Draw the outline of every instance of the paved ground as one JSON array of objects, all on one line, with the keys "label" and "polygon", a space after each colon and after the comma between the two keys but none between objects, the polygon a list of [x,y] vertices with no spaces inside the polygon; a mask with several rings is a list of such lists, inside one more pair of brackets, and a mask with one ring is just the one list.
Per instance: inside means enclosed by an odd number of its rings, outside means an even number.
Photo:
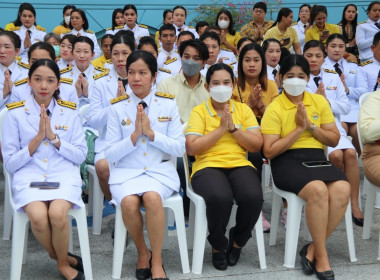
[{"label": "paved ground", "polygon": [[[277,245],[269,247],[269,234],[265,234],[265,245],[267,265],[267,269],[260,270],[255,239],[251,239],[243,250],[239,263],[223,272],[215,270],[211,263],[211,247],[206,243],[203,271],[201,275],[191,274],[182,274],[177,239],[175,230],[170,231],[170,248],[163,251],[164,263],[168,276],[171,280],[180,279],[259,279],[272,280],[279,279],[283,280],[290,279],[318,279],[314,276],[305,276],[302,272],[299,262],[299,256],[297,256],[295,269],[288,269],[282,266],[283,262],[285,230],[281,225],[279,229]],[[354,230],[356,253],[358,261],[354,263],[350,263],[348,251],[345,227],[343,222],[328,240],[327,245],[331,263],[337,279],[354,279],[361,280],[380,279],[380,262],[377,258],[379,239],[380,217],[380,209],[374,209],[374,221],[370,240],[361,240],[362,229],[354,225]],[[89,233],[93,274],[95,280],[111,279],[113,246],[111,236],[114,223],[114,214],[103,218],[101,236],[93,236],[89,227]],[[29,237],[27,263],[23,266],[21,279],[63,279],[59,273],[54,263],[30,233]],[[134,279],[134,272],[137,254],[134,245],[130,242],[124,253],[122,279]],[[9,279],[10,269],[11,242],[0,239],[0,279]],[[272,198],[271,188],[267,186],[265,194],[264,213],[270,218]],[[3,212],[4,180],[0,176],[0,231],[2,237],[3,225]],[[75,231],[74,234],[74,252],[79,254],[79,245]],[[301,228],[298,250],[305,244]],[[189,259],[192,260],[192,251],[189,249]],[[362,200],[364,206],[365,199]]]}]

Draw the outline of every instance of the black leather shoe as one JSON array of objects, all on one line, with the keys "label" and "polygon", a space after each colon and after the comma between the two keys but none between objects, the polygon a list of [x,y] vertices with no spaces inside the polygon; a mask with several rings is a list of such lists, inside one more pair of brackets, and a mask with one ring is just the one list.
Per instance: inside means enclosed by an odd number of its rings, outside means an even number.
[{"label": "black leather shoe", "polygon": [[220,252],[213,252],[212,255],[212,262],[214,267],[219,270],[226,270],[228,266],[226,253],[222,251]]},{"label": "black leather shoe", "polygon": [[354,217],[353,213],[352,215],[352,220],[357,226],[362,227],[363,227],[364,222],[364,218],[358,218]]},{"label": "black leather shoe", "polygon": [[77,264],[76,266],[72,266],[72,267],[80,272],[84,273],[82,258],[79,256],[73,254],[69,252],[68,251],[68,256],[75,258],[77,260]]},{"label": "black leather shoe", "polygon": [[315,270],[315,273],[318,279],[323,280],[332,280],[336,279],[334,277],[334,272],[332,270],[321,272],[317,272],[319,271]]},{"label": "black leather shoe", "polygon": [[82,272],[78,271],[78,273],[76,277],[71,280],[85,280],[84,274]]},{"label": "black leather shoe", "polygon": [[314,273],[315,269],[315,267],[313,263],[306,258],[307,252],[308,246],[309,248],[310,242],[303,247],[299,253],[299,254],[301,257],[301,261],[300,261],[302,268],[303,272],[307,275],[310,275]]},{"label": "black leather shoe", "polygon": [[151,276],[151,266],[152,256],[152,252],[150,251],[151,252],[151,256],[149,262],[149,268],[142,268],[140,269],[136,268],[136,272],[135,273],[136,279],[141,280],[145,280],[150,278]]},{"label": "black leather shoe", "polygon": [[234,227],[230,229],[229,234],[229,242],[227,250],[227,262],[229,266],[235,266],[238,261],[240,257],[241,249],[242,248],[239,248],[233,247],[233,234],[235,227]]},{"label": "black leather shoe", "polygon": [[[165,277],[166,278],[153,278],[152,276],[151,280],[169,280],[169,278]],[[164,271],[166,277],[166,273],[166,272],[164,268],[164,266],[162,266],[162,267]]]}]

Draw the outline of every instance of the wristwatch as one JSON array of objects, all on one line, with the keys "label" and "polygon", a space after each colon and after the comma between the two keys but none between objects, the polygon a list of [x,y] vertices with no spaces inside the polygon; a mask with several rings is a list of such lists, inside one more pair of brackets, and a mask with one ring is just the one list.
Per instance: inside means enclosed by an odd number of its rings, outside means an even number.
[{"label": "wristwatch", "polygon": [[317,125],[313,123],[313,124],[309,130],[311,131],[309,132],[312,132],[316,129]]},{"label": "wristwatch", "polygon": [[240,128],[235,124],[234,128],[228,131],[231,133],[237,132],[236,131]]},{"label": "wristwatch", "polygon": [[51,144],[55,144],[59,142],[60,140],[59,136],[57,135],[59,134],[55,134],[56,138],[55,136],[55,139],[51,140],[50,141]]}]

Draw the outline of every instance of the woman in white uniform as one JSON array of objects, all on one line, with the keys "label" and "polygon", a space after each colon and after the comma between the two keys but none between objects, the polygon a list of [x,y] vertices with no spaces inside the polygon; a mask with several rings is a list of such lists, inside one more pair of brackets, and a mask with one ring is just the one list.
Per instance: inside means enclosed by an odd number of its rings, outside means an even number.
[{"label": "woman in white uniform", "polygon": [[94,56],[94,45],[92,40],[87,37],[81,36],[77,37],[73,44],[73,53],[75,64],[75,66],[61,74],[65,78],[71,79],[73,84],[75,87],[79,101],[79,107],[89,103],[89,97],[93,90],[94,76],[101,74],[105,71],[109,71],[102,68],[95,67],[90,63]]},{"label": "woman in white uniform", "polygon": [[[107,145],[105,156],[111,166],[109,182],[114,204],[121,206],[124,223],[137,248],[138,256],[136,275],[136,279],[168,279],[162,265],[161,251],[163,240],[165,217],[162,202],[174,192],[178,192],[180,184],[179,178],[171,157],[182,157],[185,151],[185,139],[183,134],[178,110],[173,95],[164,93],[156,93],[151,91],[151,86],[157,75],[157,62],[153,55],[145,51],[138,50],[132,53],[127,60],[127,66],[128,80],[132,90],[131,96],[126,95],[111,100],[111,109],[108,118],[106,141]],[[150,252],[145,243],[143,231],[143,222],[140,210],[143,202],[146,212],[146,224],[152,252]]]},{"label": "woman in white uniform", "polygon": [[94,129],[99,130],[99,136],[95,141],[95,166],[100,185],[101,188],[107,200],[111,202],[111,195],[108,182],[109,178],[109,165],[104,155],[104,151],[106,146],[105,136],[106,138],[108,114],[110,110],[110,100],[116,97],[122,96],[126,94],[126,86],[128,82],[126,67],[126,62],[129,55],[134,51],[135,47],[133,40],[125,36],[117,36],[113,41],[110,47],[112,64],[109,72],[103,72],[104,74],[98,75],[95,80],[93,93],[90,97],[90,110],[87,124]]},{"label": "woman in white uniform", "polygon": [[357,132],[357,123],[359,111],[359,105],[358,101],[362,93],[361,92],[358,85],[365,82],[359,80],[361,76],[356,74],[359,67],[356,63],[348,62],[342,57],[346,51],[346,46],[347,42],[344,36],[340,34],[333,34],[327,39],[326,46],[327,55],[321,68],[332,70],[338,73],[345,89],[346,94],[348,97],[351,109],[348,115],[341,115],[341,124],[349,136],[353,137],[352,142],[359,155],[360,153],[360,149]]},{"label": "woman in white uniform", "polygon": [[89,25],[86,15],[84,11],[80,9],[75,9],[71,12],[70,17],[70,28],[73,29],[69,32],[65,33],[62,34],[62,37],[67,34],[71,34],[80,37],[80,36],[84,36],[90,38],[93,42],[94,46],[95,58],[99,57],[101,53],[101,51],[98,44],[96,36],[93,31],[89,30],[88,31]]},{"label": "woman in white uniform", "polygon": [[311,7],[309,4],[304,4],[300,6],[299,11],[299,15],[297,21],[298,22],[291,26],[296,30],[301,50],[302,54],[305,43],[305,36],[306,30],[310,27],[309,22]]},{"label": "woman in white uniform", "polygon": [[[34,62],[40,59],[49,59],[53,61],[56,59],[54,49],[50,44],[42,42],[38,42],[31,47],[28,53],[29,65],[32,66]],[[30,87],[27,81],[27,75],[23,78],[15,82],[11,92],[10,102],[23,101],[26,97],[30,92]],[[76,103],[78,105],[79,101],[73,83],[73,79],[61,78],[60,81],[60,97],[64,100]],[[59,71],[62,75],[63,70]]]},{"label": "woman in white uniform", "polygon": [[361,63],[371,59],[373,56],[371,49],[371,47],[375,34],[380,31],[379,25],[380,23],[380,1],[374,1],[369,4],[367,11],[368,19],[367,21],[357,25],[356,34],[356,41],[359,51],[359,58]]},{"label": "woman in white uniform", "polygon": [[335,122],[341,136],[338,144],[335,148],[328,147],[327,151],[329,160],[344,172],[351,186],[351,197],[352,217],[355,224],[359,226],[363,226],[363,215],[359,207],[358,201],[359,197],[360,171],[356,151],[348,137],[340,122],[340,115],[347,115],[350,111],[350,105],[343,85],[337,72],[330,70],[321,68],[324,60],[324,47],[322,43],[315,40],[311,40],[305,44],[303,56],[308,60],[310,67],[310,78],[306,90],[312,93],[320,94],[328,100],[335,118]]},{"label": "woman in white uniform", "polygon": [[72,47],[74,42],[76,38],[76,36],[71,34],[67,34],[62,37],[62,38],[60,42],[60,53],[59,57],[56,62],[60,69],[63,69],[69,67],[73,67],[75,64],[73,56]]},{"label": "woman in white uniform", "polygon": [[136,7],[132,4],[128,4],[124,6],[123,11],[125,21],[124,30],[128,30],[133,31],[136,44],[138,44],[141,37],[150,36],[149,31],[147,26],[141,24],[137,24],[137,18],[138,16]]},{"label": "woman in white uniform", "polygon": [[[34,236],[49,254],[51,258],[56,260],[58,269],[65,279],[84,279],[80,257],[68,254],[69,240],[69,227],[67,214],[70,209],[84,207],[81,197],[81,189],[82,183],[79,171],[79,166],[86,158],[87,148],[78,114],[75,109],[75,104],[71,102],[59,101],[59,86],[60,75],[58,66],[52,61],[47,59],[42,59],[33,64],[29,72],[28,79],[31,88],[31,92],[24,101],[8,104],[9,113],[4,124],[4,129],[2,150],[5,168],[12,176],[12,195],[15,202],[15,210],[25,212],[29,217]],[[55,189],[30,188],[31,182],[59,182],[59,187]]]}]

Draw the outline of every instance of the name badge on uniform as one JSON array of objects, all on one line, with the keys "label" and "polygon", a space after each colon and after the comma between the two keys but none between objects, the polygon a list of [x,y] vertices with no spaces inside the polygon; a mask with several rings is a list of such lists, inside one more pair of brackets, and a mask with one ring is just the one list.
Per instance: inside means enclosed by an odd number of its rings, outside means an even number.
[{"label": "name badge on uniform", "polygon": [[331,87],[326,87],[327,90],[335,90],[338,88],[335,86],[329,86]]},{"label": "name badge on uniform", "polygon": [[319,117],[319,113],[317,112],[313,112],[312,114],[312,118],[315,120],[317,120]]},{"label": "name badge on uniform", "polygon": [[356,71],[352,70],[350,70],[349,73],[354,74],[356,74]]},{"label": "name badge on uniform", "polygon": [[121,123],[121,125],[125,126],[126,125],[130,125],[131,123],[130,119],[128,118],[125,122],[124,118]]},{"label": "name badge on uniform", "polygon": [[68,126],[60,125],[55,125],[55,130],[62,130],[67,131],[68,130]]},{"label": "name badge on uniform", "polygon": [[166,116],[160,116],[162,117],[158,117],[158,121],[161,122],[167,122],[172,121],[172,117]]}]

